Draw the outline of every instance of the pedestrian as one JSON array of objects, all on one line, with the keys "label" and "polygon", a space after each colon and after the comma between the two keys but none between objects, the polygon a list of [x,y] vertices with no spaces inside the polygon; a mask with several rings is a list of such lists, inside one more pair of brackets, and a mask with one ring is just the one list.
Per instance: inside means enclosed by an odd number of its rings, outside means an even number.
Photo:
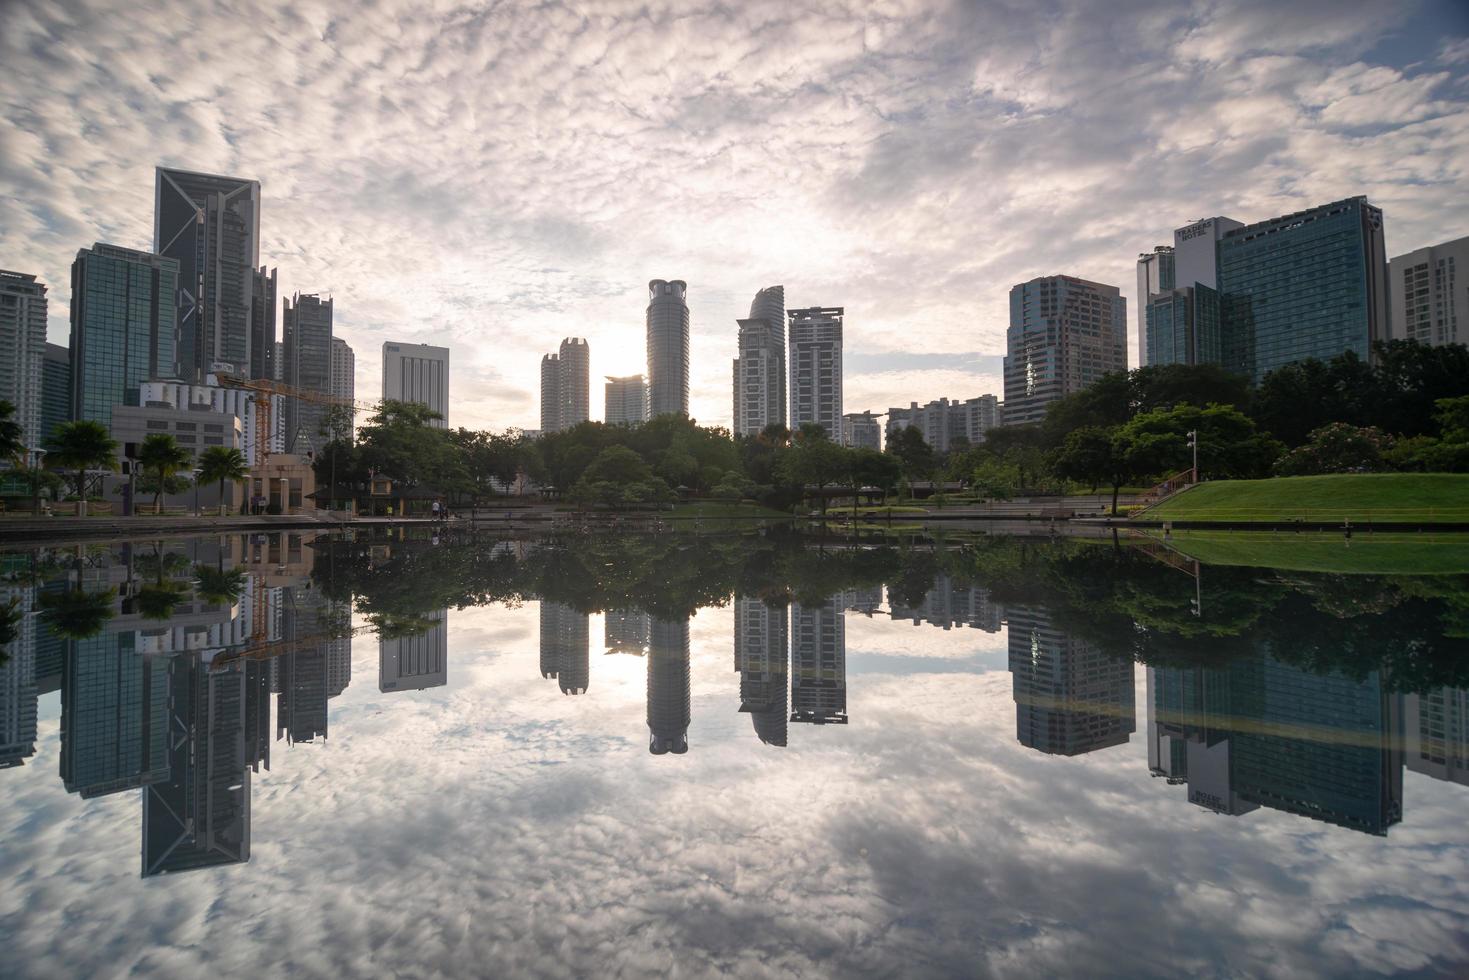
[{"label": "pedestrian", "polygon": [[438,501],[434,500],[431,505],[432,518],[434,521],[438,521],[440,513],[440,505]]}]

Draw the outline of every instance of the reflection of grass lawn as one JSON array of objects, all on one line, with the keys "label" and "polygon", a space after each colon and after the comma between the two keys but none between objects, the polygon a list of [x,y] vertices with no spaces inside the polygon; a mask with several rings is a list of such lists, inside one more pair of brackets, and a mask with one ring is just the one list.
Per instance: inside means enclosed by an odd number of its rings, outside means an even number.
[{"label": "reflection of grass lawn", "polygon": [[1145,512],[1148,519],[1169,520],[1270,521],[1298,520],[1311,521],[1451,521],[1469,522],[1469,474],[1347,474],[1246,481],[1222,481],[1203,483]]},{"label": "reflection of grass lawn", "polygon": [[1469,574],[1469,534],[1353,533],[1349,547],[1342,532],[1278,532],[1185,530],[1172,532],[1170,543],[1180,551],[1207,564],[1279,568],[1285,570],[1365,574]]}]

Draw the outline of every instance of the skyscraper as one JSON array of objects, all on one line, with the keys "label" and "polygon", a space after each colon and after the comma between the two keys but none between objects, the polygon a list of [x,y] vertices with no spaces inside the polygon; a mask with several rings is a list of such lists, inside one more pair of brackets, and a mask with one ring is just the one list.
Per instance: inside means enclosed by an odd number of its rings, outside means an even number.
[{"label": "skyscraper", "polygon": [[71,419],[71,365],[69,348],[47,342],[43,353],[42,376],[42,391],[38,445],[43,446],[47,445],[57,427]]},{"label": "skyscraper", "polygon": [[1403,724],[1407,769],[1441,780],[1450,781],[1469,786],[1469,689],[1441,687],[1422,692],[1403,695]]},{"label": "skyscraper", "polygon": [[758,597],[736,596],[734,610],[735,669],[740,673],[740,712],[749,713],[757,736],[764,743],[779,746],[787,745],[788,711],[787,679],[788,611],[786,605],[771,606]]},{"label": "skyscraper", "polygon": [[[284,302],[283,317],[284,383],[330,396],[333,311],[333,301],[329,296],[324,302],[317,294],[298,294]],[[291,398],[286,401],[286,444],[288,453],[305,453],[325,444],[325,438],[320,432],[328,406]]]},{"label": "skyscraper", "polygon": [[559,603],[549,602],[543,599],[540,603],[540,669],[543,678],[556,679],[563,694],[577,695],[585,692],[589,684],[589,615]]},{"label": "skyscraper", "polygon": [[20,617],[16,625],[16,636],[6,648],[8,658],[0,663],[0,769],[23,765],[34,753],[38,727],[36,668],[36,622],[31,610],[32,592],[28,586],[7,586],[0,589],[0,603],[15,604],[14,610]]},{"label": "skyscraper", "polygon": [[330,394],[347,406],[355,400],[355,355],[352,348],[343,339],[333,336],[331,346],[330,381]]},{"label": "skyscraper", "polygon": [[1389,265],[1389,289],[1391,296],[1391,338],[1409,339],[1436,346],[1469,342],[1469,236],[1416,250],[1391,259]]},{"label": "skyscraper", "polygon": [[607,425],[638,425],[648,420],[648,390],[643,376],[639,374],[625,377],[607,377],[605,388],[605,403],[604,420]]},{"label": "skyscraper", "polygon": [[47,305],[46,286],[33,275],[0,270],[0,398],[16,406],[13,420],[21,426],[23,442],[27,448],[40,445],[43,365],[46,337]]},{"label": "skyscraper", "polygon": [[139,649],[137,630],[108,631],[86,639],[68,641],[62,686],[61,773],[66,790],[88,798],[139,788],[168,778],[168,711],[170,678],[167,660]]},{"label": "skyscraper", "polygon": [[785,424],[787,420],[784,286],[773,286],[761,290],[752,301],[749,318],[738,320],[738,354],[733,363],[733,432],[742,435],[756,435],[770,424]]},{"label": "skyscraper", "polygon": [[1127,742],[1136,725],[1132,660],[1108,655],[1094,645],[1074,638],[1052,624],[1050,617],[1042,608],[1007,607],[1009,665],[1016,708],[1017,739],[1021,744],[1047,754],[1074,756]]},{"label": "skyscraper", "polygon": [[846,413],[843,417],[843,430],[842,443],[850,447],[870,449],[876,451],[881,449],[882,424],[878,421],[879,417],[869,410],[859,413]]},{"label": "skyscraper", "polygon": [[844,606],[839,595],[817,605],[794,603],[791,607],[791,722],[844,724],[848,722],[846,692],[845,659],[846,650]]},{"label": "skyscraper", "polygon": [[277,293],[278,281],[277,270],[262,266],[252,274],[252,292],[249,377],[272,380],[275,376],[274,358],[277,345]]},{"label": "skyscraper", "polygon": [[1127,371],[1126,340],[1126,304],[1117,287],[1063,275],[1038,278],[1013,287],[1010,292],[1010,314],[1004,370],[1006,424],[1025,424],[1042,420],[1048,403],[1085,388],[1107,373]]},{"label": "skyscraper", "polygon": [[563,431],[589,419],[589,346],[582,338],[566,338],[561,342],[558,353],[543,355],[541,366],[541,429],[542,433]]},{"label": "skyscraper", "polygon": [[434,624],[422,632],[379,639],[379,690],[384,693],[406,690],[420,690],[447,685],[447,608],[425,616]]},{"label": "skyscraper", "polygon": [[1185,365],[1220,364],[1222,357],[1222,342],[1219,295],[1215,290],[1201,283],[1197,283],[1156,294],[1149,298],[1142,312],[1146,323],[1145,337],[1147,365],[1181,364]]},{"label": "skyscraper", "polygon": [[1135,301],[1137,308],[1136,338],[1139,350],[1139,367],[1151,363],[1147,358],[1147,348],[1145,310],[1150,297],[1157,293],[1172,290],[1175,286],[1175,256],[1173,247],[1159,244],[1150,252],[1140,253],[1137,260],[1137,293]]},{"label": "skyscraper", "polygon": [[804,423],[820,424],[832,441],[840,443],[842,435],[843,395],[843,374],[842,361],[844,308],[814,308],[789,310],[789,366],[790,428],[797,432]]},{"label": "skyscraper", "polygon": [[1363,197],[1354,197],[1235,229],[1218,240],[1218,260],[1224,366],[1258,384],[1271,370],[1309,357],[1326,360],[1349,350],[1368,360],[1373,342],[1386,339],[1388,330],[1387,279],[1382,212]]},{"label": "skyscraper", "polygon": [[604,625],[604,643],[607,653],[625,653],[641,656],[646,654],[650,642],[651,622],[649,614],[633,609],[610,609],[605,612]]},{"label": "skyscraper", "polygon": [[154,252],[175,260],[178,268],[178,305],[174,318],[179,330],[178,367],[184,379],[199,382],[219,362],[238,372],[254,370],[257,360],[251,353],[252,334],[259,323],[253,315],[259,260],[260,190],[259,181],[158,167],[155,173],[155,211]]},{"label": "skyscraper", "polygon": [[72,288],[70,353],[71,363],[71,418],[94,421],[110,427],[113,406],[139,404],[139,386],[148,380],[178,376],[175,296],[180,291],[177,261],[150,253],[98,243],[90,249],[80,249],[72,266]]},{"label": "skyscraper", "polygon": [[650,733],[650,754],[685,754],[688,750],[687,730],[691,719],[689,621],[684,619],[651,619],[650,638],[647,660],[647,722]]},{"label": "skyscraper", "polygon": [[[1218,242],[1231,232],[1245,226],[1242,222],[1228,217],[1216,216],[1193,221],[1173,231],[1174,277],[1172,283],[1167,283],[1153,292],[1165,292],[1175,288],[1184,288],[1199,285],[1218,291]],[[1137,300],[1140,305],[1146,300],[1143,296]]]},{"label": "skyscraper", "polygon": [[450,408],[449,400],[450,350],[445,347],[397,342],[387,342],[382,347],[382,399],[409,402],[424,405],[441,417],[430,423],[434,428],[448,428]]},{"label": "skyscraper", "polygon": [[665,414],[688,415],[690,356],[690,315],[686,300],[687,284],[680,280],[667,281],[657,279],[649,281],[649,301],[646,311],[646,349],[649,389],[649,418]]}]

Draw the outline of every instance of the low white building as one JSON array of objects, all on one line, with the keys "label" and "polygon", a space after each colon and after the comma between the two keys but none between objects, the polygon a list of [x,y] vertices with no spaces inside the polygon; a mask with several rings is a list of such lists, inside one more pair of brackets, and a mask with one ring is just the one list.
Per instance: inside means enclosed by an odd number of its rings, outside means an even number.
[{"label": "low white building", "polygon": [[[210,411],[232,415],[240,422],[241,442],[234,447],[242,450],[250,467],[258,464],[256,440],[256,397],[269,397],[272,403],[271,418],[272,434],[268,451],[274,453],[285,452],[284,400],[280,395],[261,396],[251,391],[218,386],[216,375],[210,374],[202,385],[170,380],[144,382],[140,387],[140,402],[142,406],[169,407],[191,411]],[[186,448],[195,448],[185,442]],[[204,447],[200,444],[196,452]],[[122,439],[114,433],[114,438]]]}]

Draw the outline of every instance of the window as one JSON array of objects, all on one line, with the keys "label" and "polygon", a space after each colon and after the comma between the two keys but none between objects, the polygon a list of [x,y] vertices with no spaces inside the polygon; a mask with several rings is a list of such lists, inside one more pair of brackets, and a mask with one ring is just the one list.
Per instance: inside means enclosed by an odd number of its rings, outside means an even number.
[{"label": "window", "polygon": [[165,421],[155,420],[146,420],[146,428],[149,430],[167,430],[169,424]]}]

